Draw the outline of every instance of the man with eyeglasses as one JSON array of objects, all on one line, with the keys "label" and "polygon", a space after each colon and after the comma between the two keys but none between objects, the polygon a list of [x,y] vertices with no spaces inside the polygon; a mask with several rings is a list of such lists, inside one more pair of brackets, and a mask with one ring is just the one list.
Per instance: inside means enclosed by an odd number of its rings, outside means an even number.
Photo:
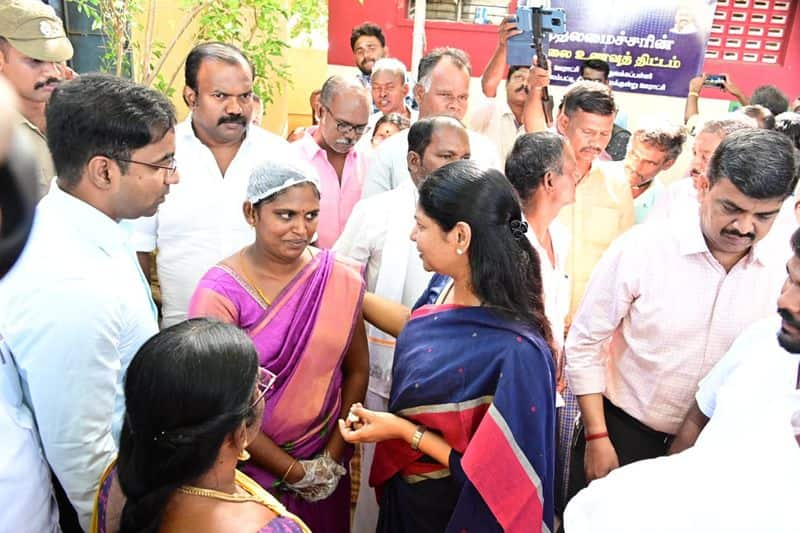
[{"label": "man with eyeglasses", "polygon": [[[57,172],[57,180],[37,206],[35,225],[22,257],[0,285],[0,357],[16,366],[23,403],[33,415],[26,423],[38,430],[45,457],[53,474],[63,531],[88,530],[99,478],[117,456],[117,445],[124,412],[123,379],[127,366],[140,346],[158,330],[156,309],[130,243],[130,228],[124,221],[154,214],[178,179],[173,160],[175,149],[175,115],[173,105],[160,93],[115,76],[92,74],[58,85],[47,106],[48,142]],[[26,530],[26,524],[16,524],[18,530]]]},{"label": "man with eyeglasses", "polygon": [[607,164],[607,174],[618,183],[629,186],[633,200],[636,224],[644,222],[658,198],[667,189],[658,176],[671,167],[680,155],[687,136],[685,130],[681,125],[664,122],[653,121],[637,128],[630,139],[627,152],[624,161]]},{"label": "man with eyeglasses", "polygon": [[574,498],[565,512],[565,528],[570,532],[679,531],[683,532],[732,531],[798,532],[797,511],[797,476],[800,471],[800,287],[800,233],[798,229],[790,239],[792,253],[786,265],[785,281],[777,301],[777,312],[745,329],[727,352],[693,391],[691,406],[670,449],[671,456],[640,462],[620,468],[606,478],[593,483]]},{"label": "man with eyeglasses", "polygon": [[302,138],[291,145],[291,153],[298,159],[309,162],[316,170],[320,179],[320,208],[317,246],[324,248],[332,247],[343,230],[353,208],[361,196],[368,160],[366,155],[356,144],[367,131],[371,107],[369,93],[358,81],[341,76],[331,76],[322,86],[320,98],[320,125],[308,128]]},{"label": "man with eyeglasses", "polygon": [[707,168],[708,183],[699,192],[699,207],[680,216],[637,225],[615,241],[597,264],[569,331],[565,347],[566,371],[570,388],[579,401],[581,420],[572,450],[568,493],[572,494],[624,464],[665,455],[691,405],[698,384],[726,352],[743,329],[774,312],[774,298],[786,278],[785,263],[789,250],[776,248],[769,240],[784,202],[794,189],[796,168],[795,150],[788,139],[774,131],[748,128],[728,135],[718,146]]},{"label": "man with eyeglasses", "polygon": [[246,222],[241,210],[251,170],[265,159],[286,157],[288,142],[250,122],[254,111],[253,72],[251,64],[238,48],[228,44],[212,42],[198,45],[186,56],[184,100],[191,110],[190,117],[176,126],[176,160],[184,178],[154,216],[136,221],[134,242],[144,274],[150,279],[153,264],[152,251],[158,250],[155,260],[161,297],[162,326],[166,327],[186,319],[189,301],[200,278],[216,263],[253,240],[253,230]]},{"label": "man with eyeglasses", "polygon": [[0,77],[4,77],[16,91],[20,104],[13,119],[22,135],[34,150],[38,169],[38,192],[40,197],[45,194],[55,173],[52,157],[47,147],[45,107],[53,91],[72,72],[63,63],[73,56],[73,48],[66,36],[63,25],[52,8],[38,0],[12,0],[3,2],[0,8]]}]

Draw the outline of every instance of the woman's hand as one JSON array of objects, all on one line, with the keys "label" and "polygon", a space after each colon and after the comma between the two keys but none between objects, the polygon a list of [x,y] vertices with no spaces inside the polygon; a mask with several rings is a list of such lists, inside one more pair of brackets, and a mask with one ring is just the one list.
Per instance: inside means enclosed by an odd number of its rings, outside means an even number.
[{"label": "woman's hand", "polygon": [[417,427],[408,420],[389,413],[367,410],[359,403],[355,403],[352,407],[348,416],[345,420],[339,419],[339,429],[344,440],[350,443],[365,442],[379,442],[392,439],[403,439],[409,443]]}]

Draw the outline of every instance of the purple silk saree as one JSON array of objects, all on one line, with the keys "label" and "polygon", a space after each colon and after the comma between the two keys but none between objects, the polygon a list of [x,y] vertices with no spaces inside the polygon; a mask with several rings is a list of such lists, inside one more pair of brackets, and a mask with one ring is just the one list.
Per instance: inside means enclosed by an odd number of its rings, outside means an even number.
[{"label": "purple silk saree", "polygon": [[[262,432],[295,458],[310,459],[323,451],[332,431],[337,431],[336,422],[341,410],[342,361],[349,347],[353,330],[360,314],[364,282],[358,267],[335,257],[329,250],[322,250],[298,273],[268,307],[264,305],[253,288],[232,269],[224,265],[215,266],[201,279],[190,303],[189,316],[213,317],[237,325],[248,333],[256,345],[261,365],[277,375],[275,386],[265,397],[265,413]],[[274,474],[249,463],[241,467],[243,471],[272,493],[292,512],[300,516],[314,532],[349,532],[350,478],[345,476],[332,496],[322,502],[308,503],[285,489]]]}]

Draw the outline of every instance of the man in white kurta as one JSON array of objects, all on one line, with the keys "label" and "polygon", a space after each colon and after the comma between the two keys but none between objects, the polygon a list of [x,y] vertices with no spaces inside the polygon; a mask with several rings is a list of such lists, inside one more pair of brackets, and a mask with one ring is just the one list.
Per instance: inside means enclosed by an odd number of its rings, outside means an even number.
[{"label": "man in white kurta", "polygon": [[[411,308],[430,281],[431,273],[425,271],[415,245],[410,239],[418,197],[417,185],[422,178],[450,161],[467,158],[470,154],[469,138],[463,125],[455,119],[444,117],[420,120],[409,131],[409,148],[407,162],[411,178],[394,189],[363,200],[356,204],[344,231],[332,249],[366,265],[367,285],[368,291]],[[367,330],[370,354],[370,378],[365,404],[370,409],[387,411],[390,391],[395,339],[369,324]],[[375,494],[368,482],[374,447],[374,443],[362,446],[361,480],[353,527],[354,533],[373,532],[377,524],[378,510]]]},{"label": "man in white kurta", "polygon": [[146,274],[150,274],[150,253],[157,249],[156,263],[161,292],[162,327],[173,325],[187,318],[189,301],[200,278],[215,264],[251,242],[254,237],[253,229],[245,221],[242,209],[251,170],[265,159],[287,157],[288,142],[250,123],[253,108],[252,95],[252,72],[249,64],[240,51],[233,46],[217,43],[204,43],[194,48],[187,59],[187,85],[184,90],[184,97],[192,111],[188,118],[176,126],[176,146],[175,159],[184,178],[153,217],[136,220],[134,244]]}]

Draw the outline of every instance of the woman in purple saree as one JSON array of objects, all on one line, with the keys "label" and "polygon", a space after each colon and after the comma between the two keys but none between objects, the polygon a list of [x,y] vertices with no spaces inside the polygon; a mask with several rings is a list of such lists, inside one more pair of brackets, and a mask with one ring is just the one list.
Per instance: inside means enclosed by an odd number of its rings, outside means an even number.
[{"label": "woman in purple saree", "polygon": [[253,171],[244,208],[246,220],[255,228],[255,242],[213,268],[201,279],[190,304],[189,315],[213,317],[241,327],[256,344],[260,365],[276,375],[275,387],[265,396],[265,417],[261,433],[248,447],[251,458],[240,468],[275,496],[315,532],[349,532],[350,482],[346,467],[353,451],[336,430],[336,419],[354,403],[363,400],[368,378],[367,346],[361,312],[364,283],[359,268],[335,256],[331,251],[311,249],[308,245],[316,230],[320,194],[312,174],[286,164],[266,163]]}]

